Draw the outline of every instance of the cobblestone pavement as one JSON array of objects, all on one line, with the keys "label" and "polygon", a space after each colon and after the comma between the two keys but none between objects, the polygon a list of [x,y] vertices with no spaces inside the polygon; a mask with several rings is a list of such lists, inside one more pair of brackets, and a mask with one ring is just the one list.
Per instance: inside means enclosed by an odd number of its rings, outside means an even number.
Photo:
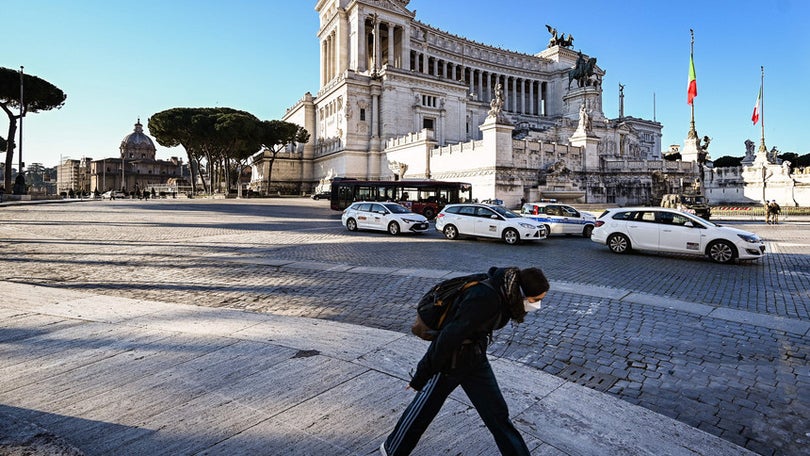
[{"label": "cobblestone pavement", "polygon": [[[637,253],[621,257],[584,238],[562,237],[516,246],[481,240],[446,241],[438,232],[392,237],[384,233],[348,232],[340,224],[340,213],[328,209],[328,202],[300,198],[263,200],[199,200],[99,201],[70,204],[24,205],[0,208],[0,263],[5,279],[118,296],[313,317],[408,333],[415,299],[444,272],[478,272],[492,265],[542,266],[554,285],[540,313],[531,315],[524,324],[502,330],[491,347],[491,355],[512,359],[615,396],[689,424],[764,455],[810,454],[810,335],[805,329],[810,320],[810,223],[796,220],[774,226],[752,221],[727,222],[764,236],[770,253],[763,261],[721,266],[700,258]],[[727,312],[710,315],[691,309],[686,303]],[[436,270],[436,277],[407,273],[407,268]],[[629,299],[631,293],[643,293],[647,300]]]}]

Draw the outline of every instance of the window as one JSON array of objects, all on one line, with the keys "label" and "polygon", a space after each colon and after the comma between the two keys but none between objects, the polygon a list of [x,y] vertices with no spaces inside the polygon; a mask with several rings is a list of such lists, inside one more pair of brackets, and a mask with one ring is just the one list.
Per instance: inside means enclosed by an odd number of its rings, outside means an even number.
[{"label": "window", "polygon": [[475,216],[475,209],[477,209],[473,206],[464,206],[462,207],[461,207],[458,213],[461,215],[474,216]]},{"label": "window", "polygon": [[366,119],[366,113],[365,109],[360,109],[360,119],[361,121],[365,121]]},{"label": "window", "polygon": [[434,130],[434,119],[430,118],[427,118],[423,119],[423,129]]},{"label": "window", "polygon": [[476,215],[481,218],[491,218],[495,213],[489,209],[488,208],[484,208],[479,207],[477,210]]}]

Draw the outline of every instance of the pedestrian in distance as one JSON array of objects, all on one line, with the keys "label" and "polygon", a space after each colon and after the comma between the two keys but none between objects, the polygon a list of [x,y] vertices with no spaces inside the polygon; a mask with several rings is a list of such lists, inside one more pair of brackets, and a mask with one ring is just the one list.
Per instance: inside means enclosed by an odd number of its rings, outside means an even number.
[{"label": "pedestrian in distance", "polygon": [[487,273],[487,278],[465,289],[456,301],[447,318],[420,361],[412,378],[406,388],[416,390],[416,396],[401,416],[394,429],[379,448],[384,456],[401,456],[410,454],[429,425],[438,413],[447,398],[459,386],[461,386],[492,435],[502,455],[530,455],[524,440],[509,418],[508,408],[488,360],[486,351],[494,329],[500,329],[510,320],[520,324],[528,312],[538,309],[549,288],[549,282],[540,268],[521,269],[514,267],[501,268],[491,267]]},{"label": "pedestrian in distance", "polygon": [[778,224],[779,216],[781,213],[781,209],[780,205],[775,201],[777,200],[772,200],[771,202],[772,214],[772,223],[774,224]]}]

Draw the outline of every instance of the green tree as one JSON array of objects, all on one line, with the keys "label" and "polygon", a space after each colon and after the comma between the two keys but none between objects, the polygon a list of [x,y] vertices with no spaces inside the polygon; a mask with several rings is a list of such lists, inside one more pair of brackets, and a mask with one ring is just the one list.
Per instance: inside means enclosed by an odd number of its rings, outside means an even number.
[{"label": "green tree", "polygon": [[273,164],[274,164],[277,154],[289,145],[296,143],[305,143],[309,141],[310,135],[307,130],[296,124],[277,120],[263,121],[261,140],[261,145],[269,153],[268,180],[268,186],[271,181]]},{"label": "green tree", "polygon": [[723,156],[713,161],[714,166],[715,168],[726,167],[736,167],[740,166],[743,159],[743,157],[739,157]]},{"label": "green tree", "polygon": [[[60,89],[49,82],[32,75],[23,74],[22,78],[23,92],[23,105],[20,113],[20,93],[21,73],[15,70],[0,67],[0,108],[5,112],[9,119],[9,126],[5,148],[6,152],[6,162],[4,180],[6,189],[11,189],[13,185],[12,180],[12,168],[15,144],[14,140],[16,133],[18,120],[27,114],[61,108],[66,100],[66,94]],[[16,115],[12,112],[12,108],[16,109],[20,114]]]},{"label": "green tree", "polygon": [[[246,112],[228,108],[174,108],[153,114],[148,121],[149,132],[154,135],[159,144],[168,147],[181,145],[186,149],[192,173],[192,189],[196,194],[196,181],[200,170],[206,165],[211,185],[215,186],[224,172],[226,183],[229,168],[228,163],[231,153],[239,147],[239,134],[233,131],[245,130],[244,123],[251,124],[258,123],[258,119]],[[203,179],[204,191],[209,192],[210,190]]]}]

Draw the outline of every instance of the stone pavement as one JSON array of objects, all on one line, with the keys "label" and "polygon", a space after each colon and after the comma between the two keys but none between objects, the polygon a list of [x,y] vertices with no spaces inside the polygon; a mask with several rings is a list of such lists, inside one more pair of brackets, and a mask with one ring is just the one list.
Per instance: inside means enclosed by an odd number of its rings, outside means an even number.
[{"label": "stone pavement", "polygon": [[304,199],[237,201],[180,200],[93,202],[0,208],[0,269],[6,282],[106,297],[112,301],[180,303],[360,325],[407,335],[416,294],[447,274],[479,271],[493,264],[541,265],[554,285],[542,309],[521,325],[500,331],[489,353],[494,359],[523,366],[526,371],[550,374],[572,386],[585,385],[593,392],[647,409],[764,455],[809,454],[810,407],[808,366],[810,309],[810,233],[806,219],[767,227],[761,221],[741,220],[728,222],[763,235],[770,255],[761,261],[721,267],[702,259],[639,253],[623,256],[610,254],[607,249],[583,238],[555,237],[540,243],[510,247],[498,242],[464,240],[451,243],[435,232],[396,237],[370,232],[349,233],[340,226],[339,213],[329,210],[327,204]]},{"label": "stone pavement", "polygon": [[[404,389],[409,369],[420,357],[426,344],[410,335],[327,321],[123,298],[1,281],[0,295],[7,297],[0,305],[0,424],[0,454],[22,448],[47,454],[128,454],[149,455],[222,454],[375,455],[379,444],[414,394]],[[514,362],[499,359],[492,362],[515,421],[535,455],[742,455],[750,452],[731,443],[661,415]],[[415,454],[491,455],[498,451],[463,392],[456,391],[428,431]],[[63,440],[47,439],[47,432]]]}]

